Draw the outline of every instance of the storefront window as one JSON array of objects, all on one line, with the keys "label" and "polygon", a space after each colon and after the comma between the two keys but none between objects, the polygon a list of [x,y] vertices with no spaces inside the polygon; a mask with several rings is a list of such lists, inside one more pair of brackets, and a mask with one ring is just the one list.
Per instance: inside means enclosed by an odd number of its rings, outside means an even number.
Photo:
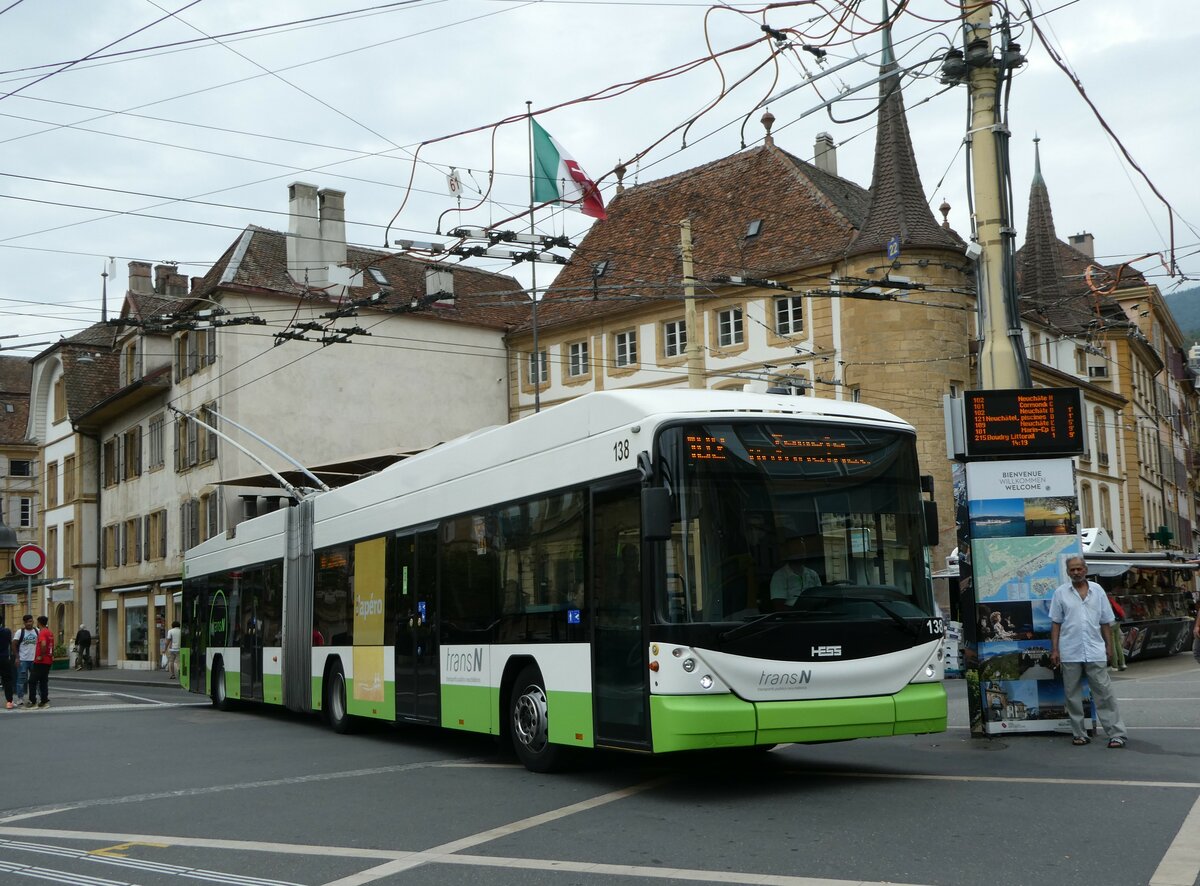
[{"label": "storefront window", "polygon": [[125,659],[133,661],[148,661],[148,613],[146,604],[139,606],[127,606],[125,610]]}]

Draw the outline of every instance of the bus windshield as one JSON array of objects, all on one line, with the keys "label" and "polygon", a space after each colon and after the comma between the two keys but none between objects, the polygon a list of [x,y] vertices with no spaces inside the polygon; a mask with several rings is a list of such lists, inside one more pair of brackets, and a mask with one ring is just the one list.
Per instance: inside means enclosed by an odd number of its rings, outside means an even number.
[{"label": "bus windshield", "polygon": [[933,609],[924,546],[920,486],[914,439],[910,434],[872,428],[793,422],[732,422],[681,426],[665,430],[658,439],[660,479],[672,493],[673,535],[662,551],[654,610],[656,619],[664,623],[746,622],[776,612],[803,619],[898,619],[927,616]]}]

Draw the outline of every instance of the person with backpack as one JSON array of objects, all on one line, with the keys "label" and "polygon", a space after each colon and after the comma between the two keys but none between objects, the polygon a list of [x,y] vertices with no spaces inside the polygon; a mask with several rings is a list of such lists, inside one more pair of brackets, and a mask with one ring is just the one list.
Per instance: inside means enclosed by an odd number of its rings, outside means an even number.
[{"label": "person with backpack", "polygon": [[[32,614],[25,614],[22,619],[23,625],[14,635],[12,643],[13,654],[17,665],[17,675],[14,695],[17,707],[20,707],[25,700],[27,688],[31,678],[37,639],[37,632],[34,627]],[[27,708],[35,707],[33,702],[27,702],[23,705]]]},{"label": "person with backpack", "polygon": [[[48,683],[48,675],[53,663],[54,633],[49,629],[47,616],[42,615],[37,618],[38,628],[29,697],[30,705],[42,709],[49,708]],[[40,691],[41,703],[36,702]]]},{"label": "person with backpack", "polygon": [[14,674],[12,661],[13,639],[11,630],[5,626],[3,612],[0,610],[0,682],[2,682],[4,696],[6,701],[6,709],[11,711],[14,707]]},{"label": "person with backpack", "polygon": [[75,667],[76,670],[91,669],[92,665],[90,649],[92,642],[92,635],[85,624],[81,624],[74,640],[77,652]]}]

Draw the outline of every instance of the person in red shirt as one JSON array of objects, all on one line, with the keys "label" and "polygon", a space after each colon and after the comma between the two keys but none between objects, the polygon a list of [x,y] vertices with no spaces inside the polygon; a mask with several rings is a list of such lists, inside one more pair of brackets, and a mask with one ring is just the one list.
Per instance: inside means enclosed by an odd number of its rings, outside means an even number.
[{"label": "person in red shirt", "polygon": [[[45,615],[37,617],[38,633],[35,650],[31,686],[29,692],[30,704],[36,704],[37,708],[44,709],[49,707],[48,685],[48,677],[53,661],[54,640],[52,631],[48,628],[48,619]],[[41,700],[38,704],[39,689]]]}]

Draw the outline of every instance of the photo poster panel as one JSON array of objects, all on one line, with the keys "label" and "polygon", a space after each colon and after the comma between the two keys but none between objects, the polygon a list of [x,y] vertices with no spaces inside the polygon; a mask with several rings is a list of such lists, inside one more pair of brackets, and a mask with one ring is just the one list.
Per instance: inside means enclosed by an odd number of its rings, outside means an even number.
[{"label": "photo poster panel", "polygon": [[960,588],[964,583],[962,614],[968,647],[967,663],[972,733],[984,735],[1069,730],[1060,671],[1055,670],[1050,659],[1051,649],[1049,607],[1055,589],[1068,580],[1064,564],[1068,556],[1082,554],[1073,462],[1068,458],[968,462],[965,473],[964,507],[958,507],[960,542]]}]

